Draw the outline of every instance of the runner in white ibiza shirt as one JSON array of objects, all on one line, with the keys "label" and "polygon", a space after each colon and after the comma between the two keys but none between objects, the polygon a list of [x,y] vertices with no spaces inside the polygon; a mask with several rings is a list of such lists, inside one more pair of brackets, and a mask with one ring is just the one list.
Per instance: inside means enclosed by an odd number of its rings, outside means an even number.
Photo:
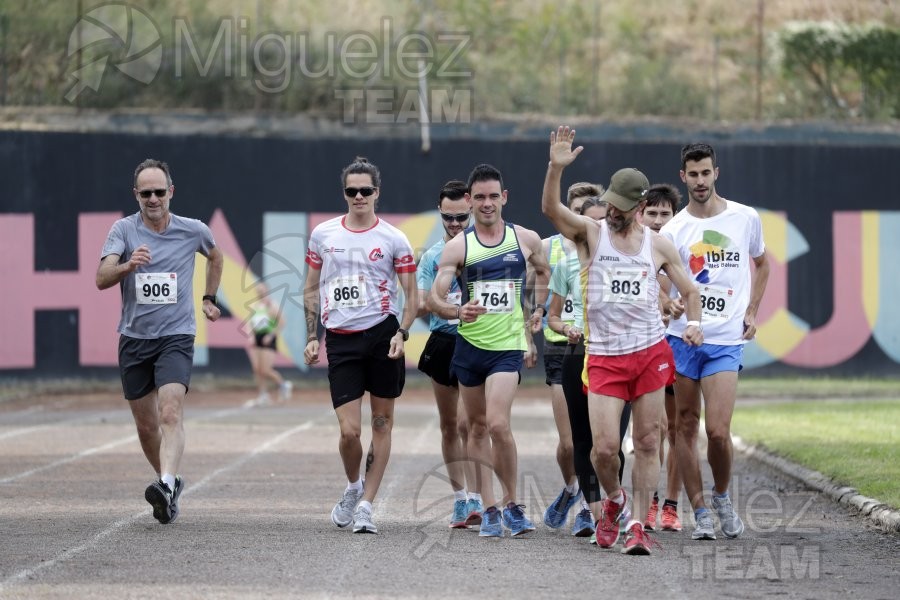
[{"label": "runner in white ibiza shirt", "polygon": [[[415,317],[418,303],[413,252],[406,235],[375,215],[380,185],[380,173],[377,166],[359,157],[344,169],[341,176],[348,213],[318,225],[311,234],[306,260],[308,266],[304,290],[304,310],[307,328],[307,344],[303,356],[307,365],[319,361],[318,324],[321,310],[321,321],[325,328],[330,390],[340,428],[339,450],[349,484],[331,513],[332,522],[339,527],[353,526],[354,533],[378,533],[372,517],[372,505],[383,477],[390,454],[394,401],[402,392],[405,379],[404,345]],[[367,460],[365,483],[360,474],[363,453],[361,443],[361,402],[366,390],[370,396],[372,419],[372,442]],[[398,279],[406,296],[401,316]]]},{"label": "runner in white ibiza shirt", "polygon": [[[733,452],[730,429],[744,344],[755,336],[757,312],[765,290],[769,269],[759,215],[753,208],[719,197],[714,186],[719,173],[713,148],[706,144],[690,144],[682,149],[681,177],[687,188],[689,200],[688,206],[662,228],[661,234],[675,243],[685,267],[701,294],[704,344],[699,347],[687,347],[679,337],[690,323],[684,317],[670,321],[667,338],[673,350],[677,373],[676,390],[677,423],[676,448],[678,464],[688,498],[694,508],[695,524],[692,539],[715,539],[713,523],[702,494],[702,482],[697,452],[697,439],[701,406],[701,390],[706,403],[705,420],[708,442],[708,457],[714,480],[712,503],[725,536],[733,539],[743,533],[744,525],[733,507],[729,492]],[[751,276],[750,261],[756,265],[755,273]]]}]

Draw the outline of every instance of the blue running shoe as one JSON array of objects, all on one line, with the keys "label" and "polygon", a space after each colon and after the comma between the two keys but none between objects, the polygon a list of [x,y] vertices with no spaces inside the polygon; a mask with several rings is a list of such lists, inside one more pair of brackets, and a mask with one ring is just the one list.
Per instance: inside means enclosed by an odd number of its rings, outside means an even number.
[{"label": "blue running shoe", "polygon": [[595,532],[594,528],[592,514],[590,510],[585,508],[580,511],[576,516],[573,528],[572,535],[576,537],[589,537]]},{"label": "blue running shoe", "polygon": [[570,510],[578,500],[581,494],[580,491],[574,495],[570,494],[564,487],[563,489],[554,501],[547,508],[543,516],[543,522],[549,527],[555,529],[562,527],[565,523]]},{"label": "blue running shoe", "polygon": [[535,527],[531,521],[526,517],[523,511],[524,505],[520,505],[510,502],[504,510],[502,516],[503,524],[510,529],[512,537],[534,531]]},{"label": "blue running shoe", "polygon": [[455,500],[452,516],[449,527],[454,528],[467,529],[468,527],[466,522],[468,514],[466,510],[467,506],[467,502],[465,499]]},{"label": "blue running shoe", "polygon": [[479,535],[481,537],[502,537],[501,517],[500,512],[496,507],[492,506],[483,511],[483,517],[480,528]]},{"label": "blue running shoe", "polygon": [[470,526],[479,525],[482,523],[482,514],[484,510],[481,500],[471,499],[471,498],[467,500],[466,508],[467,514],[466,521],[466,525]]}]

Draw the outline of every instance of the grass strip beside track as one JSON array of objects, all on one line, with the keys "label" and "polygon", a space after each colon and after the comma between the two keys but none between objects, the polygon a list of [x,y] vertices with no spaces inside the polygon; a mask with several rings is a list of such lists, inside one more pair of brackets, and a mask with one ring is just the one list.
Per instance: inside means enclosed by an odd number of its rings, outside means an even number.
[{"label": "grass strip beside track", "polygon": [[[750,406],[738,405],[733,418],[732,431],[747,443],[761,445],[770,451],[823,474],[838,482],[854,487],[862,494],[879,500],[895,508],[900,508],[900,400],[879,398],[875,399],[846,401],[824,400],[793,402],[772,401]],[[840,387],[834,387],[833,392],[839,392]]]}]

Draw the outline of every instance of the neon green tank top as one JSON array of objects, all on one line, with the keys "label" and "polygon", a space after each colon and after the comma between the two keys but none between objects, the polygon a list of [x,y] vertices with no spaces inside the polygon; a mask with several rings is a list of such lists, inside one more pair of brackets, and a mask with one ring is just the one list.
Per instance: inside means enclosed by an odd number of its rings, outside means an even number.
[{"label": "neon green tank top", "polygon": [[526,269],[526,261],[520,247],[512,224],[506,222],[503,241],[494,246],[485,246],[478,239],[473,226],[465,231],[466,252],[464,266],[458,279],[463,305],[473,298],[488,309],[487,313],[480,315],[474,323],[461,322],[458,327],[458,333],[474,346],[489,351],[499,351],[526,350],[525,324],[522,306],[522,290]]}]

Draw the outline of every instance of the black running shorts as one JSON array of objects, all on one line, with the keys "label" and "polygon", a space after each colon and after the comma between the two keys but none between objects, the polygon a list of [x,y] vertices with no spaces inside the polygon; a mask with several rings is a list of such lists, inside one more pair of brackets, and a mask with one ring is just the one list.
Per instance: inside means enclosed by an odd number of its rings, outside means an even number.
[{"label": "black running shorts", "polygon": [[326,330],[326,351],[328,362],[328,373],[333,405],[336,408],[348,402],[361,398],[366,391],[375,396],[393,400],[401,395],[405,381],[405,360],[388,358],[391,338],[398,332],[399,324],[395,316],[389,315],[385,320],[366,331],[351,333],[338,333]]},{"label": "black running shorts", "polygon": [[136,400],[142,398],[154,390],[168,383],[181,383],[188,390],[190,382],[194,348],[194,335],[179,335],[165,336],[155,339],[141,339],[120,335],[118,352],[120,372],[124,395],[127,400]]},{"label": "black running shorts", "polygon": [[420,357],[418,369],[439,384],[446,386],[458,387],[458,379],[450,373],[450,367],[456,343],[456,335],[438,331],[433,331],[426,343]]}]

